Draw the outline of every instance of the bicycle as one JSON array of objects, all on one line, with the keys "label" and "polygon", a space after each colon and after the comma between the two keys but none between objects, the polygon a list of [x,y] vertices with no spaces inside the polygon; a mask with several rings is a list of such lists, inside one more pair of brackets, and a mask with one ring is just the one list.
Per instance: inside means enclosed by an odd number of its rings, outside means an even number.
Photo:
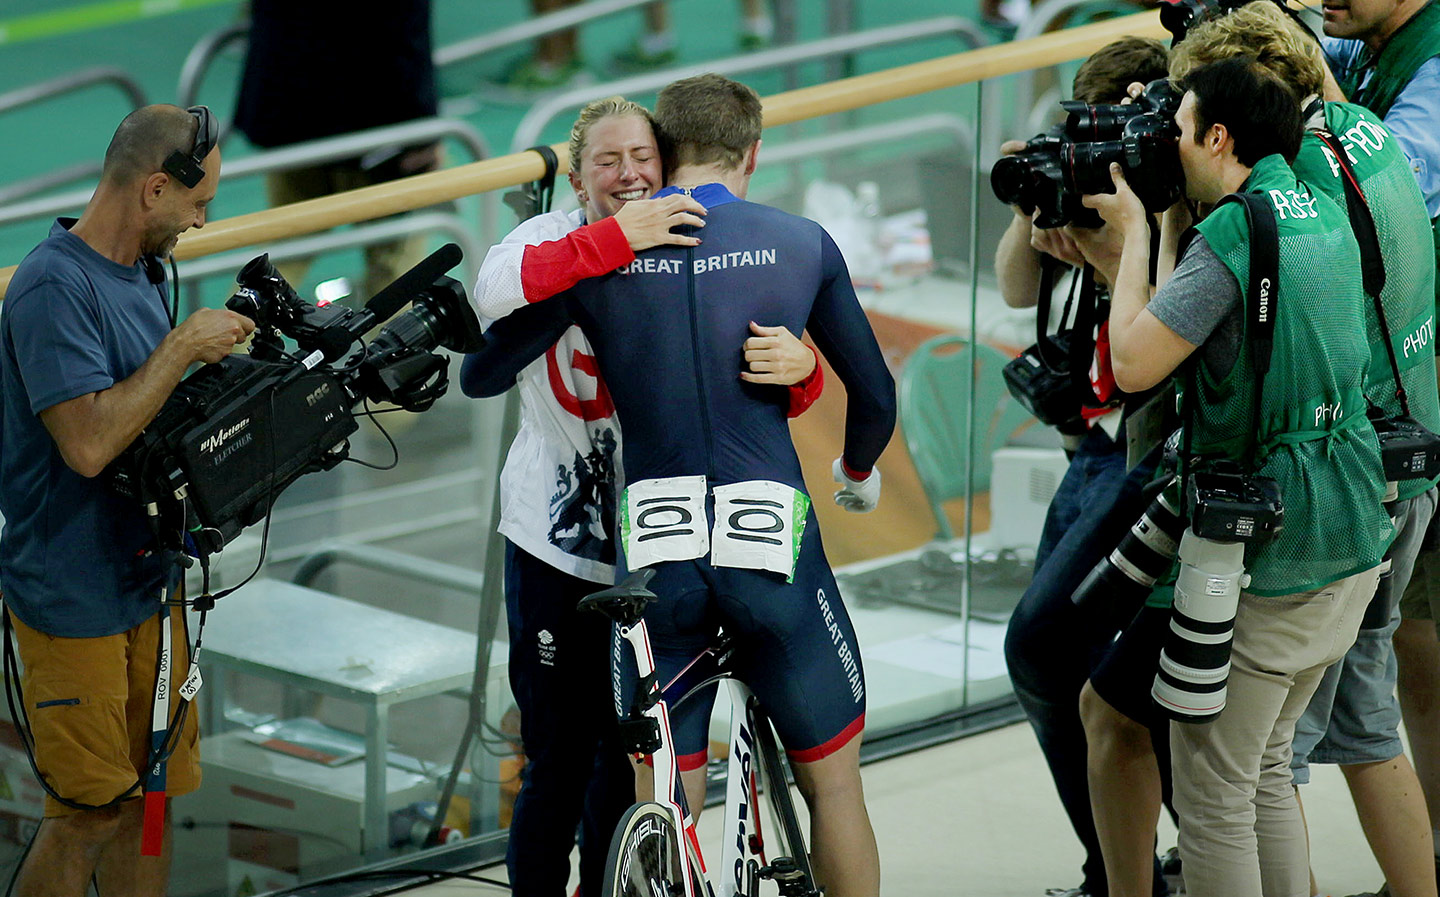
[{"label": "bicycle", "polygon": [[[656,800],[638,802],[625,813],[613,837],[605,871],[603,897],[761,897],[761,881],[774,881],[780,897],[820,897],[787,783],[787,768],[768,716],[750,689],[727,670],[728,649],[723,641],[706,649],[663,688],[656,678],[648,630],[642,617],[645,606],[657,597],[645,588],[655,570],[645,568],[629,575],[620,585],[585,597],[578,606],[583,610],[596,610],[610,617],[636,657],[638,684],[628,713],[619,721],[620,741],[628,752],[653,758]],[[726,684],[731,698],[730,754],[726,788],[724,836],[718,883],[709,880],[694,822],[678,784],[678,770],[670,733],[669,711],[720,680]],[[777,849],[768,851],[758,806],[765,795]],[[684,691],[673,702],[666,697],[671,689]],[[697,669],[707,674],[690,686]]]}]

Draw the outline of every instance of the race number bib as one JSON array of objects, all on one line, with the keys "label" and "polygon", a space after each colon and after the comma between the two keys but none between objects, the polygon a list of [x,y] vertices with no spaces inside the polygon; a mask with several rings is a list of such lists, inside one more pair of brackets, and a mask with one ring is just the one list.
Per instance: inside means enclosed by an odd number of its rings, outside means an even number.
[{"label": "race number bib", "polygon": [[792,487],[773,481],[753,480],[714,488],[715,523],[711,541],[711,562],[717,566],[764,570],[780,573],[792,582],[810,504],[808,497]]},{"label": "race number bib", "polygon": [[710,550],[705,507],[706,481],[704,475],[644,480],[628,485],[622,496],[621,534],[627,567],[632,570],[666,561],[680,561],[703,557]]}]

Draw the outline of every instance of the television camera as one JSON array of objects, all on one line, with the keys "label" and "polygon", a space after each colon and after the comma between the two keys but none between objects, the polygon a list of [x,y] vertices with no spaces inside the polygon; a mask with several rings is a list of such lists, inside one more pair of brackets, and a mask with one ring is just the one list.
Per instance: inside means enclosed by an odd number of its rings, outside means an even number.
[{"label": "television camera", "polygon": [[[275,497],[303,474],[331,469],[349,455],[348,436],[358,429],[353,408],[368,401],[387,402],[410,411],[426,411],[448,388],[448,359],[435,350],[442,347],[458,353],[474,351],[484,342],[480,325],[459,281],[444,275],[463,258],[458,245],[448,243],[378,293],[362,309],[305,303],[263,255],[246,264],[236,277],[240,288],[224,304],[256,322],[251,351],[200,367],[182,382],[142,434],[106,470],[112,487],[143,504],[159,550],[206,556],[220,550],[246,527],[266,517]],[[381,323],[385,326],[367,343],[364,335]],[[292,339],[300,352],[288,352],[283,337]]]}]

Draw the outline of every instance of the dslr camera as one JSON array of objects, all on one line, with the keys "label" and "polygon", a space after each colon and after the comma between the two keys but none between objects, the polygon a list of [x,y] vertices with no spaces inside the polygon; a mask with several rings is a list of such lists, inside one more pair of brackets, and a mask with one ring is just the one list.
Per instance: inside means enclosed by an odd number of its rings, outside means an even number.
[{"label": "dslr camera", "polygon": [[1038,210],[1037,227],[1052,228],[1071,224],[1084,227],[1099,227],[1099,215],[1081,204],[1083,195],[1115,192],[1108,165],[1119,162],[1132,188],[1150,213],[1162,212],[1180,198],[1184,182],[1178,152],[1179,130],[1173,119],[1182,95],[1165,79],[1156,79],[1133,103],[1092,105],[1073,100],[1060,103],[1067,115],[1066,122],[1029,140],[1021,152],[999,159],[991,169],[991,186],[997,198],[1032,215]]},{"label": "dslr camera", "polygon": [[[275,496],[305,473],[329,469],[349,456],[348,436],[358,428],[352,408],[366,401],[384,401],[415,412],[427,409],[448,389],[448,359],[435,351],[442,347],[455,352],[475,351],[484,341],[480,325],[459,281],[443,275],[461,261],[460,247],[449,243],[381,291],[363,309],[305,303],[263,255],[246,264],[237,277],[240,287],[225,306],[256,321],[250,354],[232,354],[216,364],[205,365],[183,380],[149,426],[107,469],[108,480],[118,492],[143,504],[159,550],[205,555],[219,551],[245,528],[266,516]],[[383,327],[367,344],[364,335],[383,322]],[[284,337],[294,340],[299,353],[287,351]]]},{"label": "dslr camera", "polygon": [[1270,541],[1283,529],[1284,509],[1278,483],[1270,478],[1247,473],[1231,461],[1203,462],[1189,477],[1190,526],[1183,533],[1179,548],[1180,568],[1176,579],[1170,625],[1152,687],[1152,697],[1171,718],[1184,722],[1208,722],[1224,710],[1235,618],[1240,591],[1250,582],[1244,568],[1245,546]]},{"label": "dslr camera", "polygon": [[1412,479],[1432,479],[1440,475],[1440,437],[1406,414],[1390,419],[1377,407],[1372,405],[1366,412],[1379,440],[1384,477],[1393,493],[1396,481]]}]

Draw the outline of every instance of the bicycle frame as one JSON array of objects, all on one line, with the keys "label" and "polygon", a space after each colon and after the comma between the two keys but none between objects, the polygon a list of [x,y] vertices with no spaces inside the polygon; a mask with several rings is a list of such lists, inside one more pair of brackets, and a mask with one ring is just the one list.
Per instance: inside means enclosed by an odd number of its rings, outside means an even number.
[{"label": "bicycle frame", "polygon": [[[734,897],[746,888],[747,865],[752,858],[764,866],[763,839],[750,837],[759,833],[754,753],[755,740],[748,710],[753,694],[744,683],[726,674],[724,678],[731,700],[730,746],[725,805],[724,840],[717,888],[709,879],[692,814],[683,803],[683,792],[677,791],[679,777],[669,718],[669,708],[662,694],[667,686],[654,681],[655,666],[648,631],[643,619],[632,626],[616,625],[620,636],[628,642],[635,656],[639,680],[652,683],[643,714],[657,722],[661,744],[652,754],[655,782],[654,801],[667,809],[687,848],[678,852],[685,897]],[[694,881],[704,882],[707,894],[695,894]]]}]

